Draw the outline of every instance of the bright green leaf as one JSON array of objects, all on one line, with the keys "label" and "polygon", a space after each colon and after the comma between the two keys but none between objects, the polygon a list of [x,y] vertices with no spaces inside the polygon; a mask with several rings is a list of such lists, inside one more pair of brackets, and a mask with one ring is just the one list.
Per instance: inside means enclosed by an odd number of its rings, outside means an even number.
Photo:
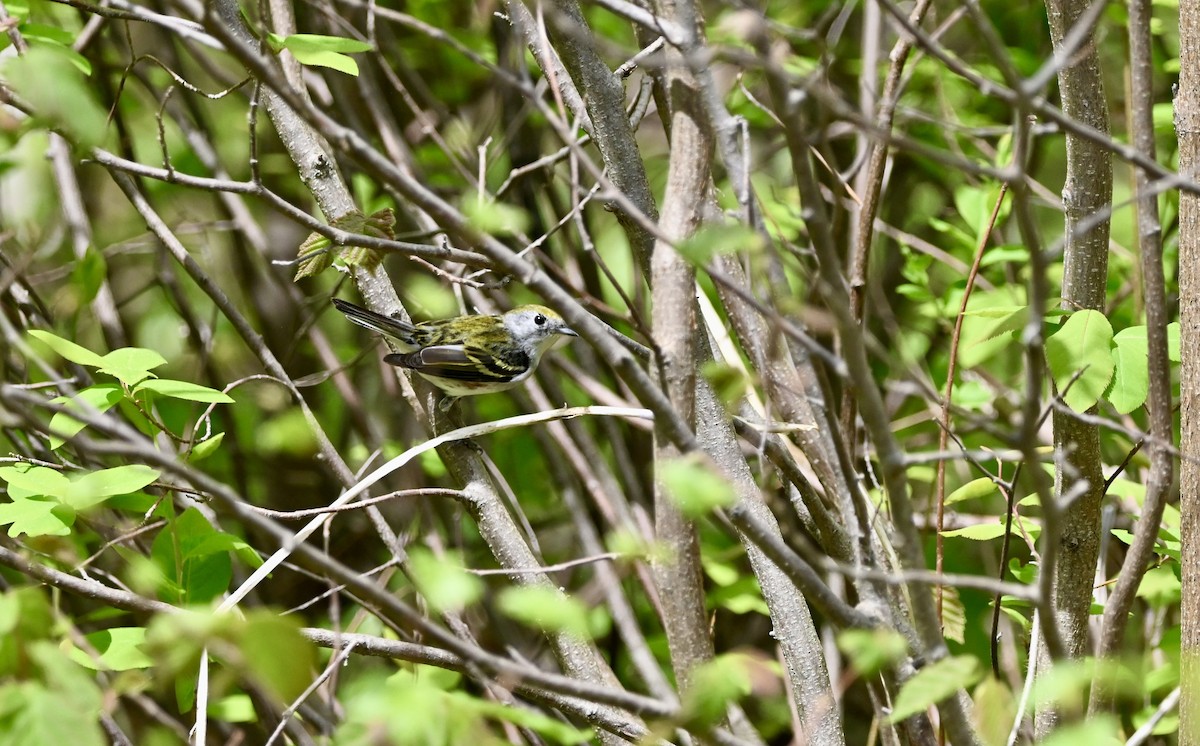
[{"label": "bright green leaf", "polygon": [[984,541],[1003,537],[1005,532],[1005,526],[1000,523],[988,522],[942,532],[943,537],[953,537],[964,538],[977,541]]},{"label": "bright green leaf", "polygon": [[901,721],[953,695],[960,689],[972,686],[982,678],[984,673],[979,661],[971,655],[948,657],[926,666],[903,684],[895,699],[892,712],[887,719],[893,723]]},{"label": "bright green leaf", "polygon": [[975,690],[972,694],[974,704],[973,715],[978,733],[983,746],[1006,746],[1016,711],[1016,703],[1011,690],[1005,683],[989,675]]},{"label": "bright green leaf", "polygon": [[530,218],[526,211],[512,205],[488,200],[480,200],[470,196],[463,200],[462,209],[470,224],[479,231],[494,236],[512,235],[526,232],[530,225]]},{"label": "bright green leaf", "polygon": [[103,358],[99,355],[74,343],[43,330],[30,330],[28,334],[43,343],[60,356],[69,361],[91,367],[98,367],[102,365]]},{"label": "bright green leaf", "polygon": [[683,720],[690,727],[703,729],[714,725],[725,717],[728,704],[751,693],[750,672],[744,657],[735,653],[718,656],[696,668],[692,673],[692,681],[682,697]]},{"label": "bright green leaf", "polygon": [[301,635],[299,621],[291,617],[283,617],[267,610],[257,610],[248,614],[245,627],[239,636],[240,647],[247,667],[254,678],[263,683],[284,702],[290,702],[302,693],[312,680],[316,659],[314,645]]},{"label": "bright green leaf", "polygon": [[991,478],[981,477],[967,483],[952,492],[945,500],[946,506],[967,500],[984,498],[999,494],[999,489]]},{"label": "bright green leaf", "polygon": [[51,44],[39,44],[29,48],[26,54],[6,58],[3,62],[3,72],[7,83],[29,107],[36,118],[63,132],[85,152],[102,143],[107,125],[105,109],[100,105],[94,88],[75,65],[73,59],[79,56],[68,47]]},{"label": "bright green leaf", "polygon": [[142,651],[141,646],[145,641],[145,627],[128,627],[102,630],[85,635],[90,647],[98,653],[98,659],[82,649],[71,647],[69,652],[73,660],[86,667],[95,670],[120,671],[148,668],[153,665],[153,661]]},{"label": "bright green leaf", "polygon": [[729,482],[701,457],[690,456],[684,458],[666,461],[661,464],[658,476],[668,496],[686,517],[696,520],[716,509],[731,506],[737,499]]},{"label": "bright green leaf", "polygon": [[[350,38],[310,34],[293,34],[282,38],[282,46],[294,52],[297,50],[334,52],[346,54],[367,52],[373,49],[370,43]],[[280,39],[277,35],[271,34],[276,39]]]},{"label": "bright green leaf", "polygon": [[1039,742],[1039,746],[1078,746],[1078,744],[1087,744],[1091,746],[1120,746],[1125,743],[1118,720],[1112,715],[1107,713],[1091,714],[1086,721],[1074,723],[1057,728]]},{"label": "bright green leaf", "polygon": [[460,560],[454,556],[435,557],[431,552],[421,549],[412,549],[409,554],[408,570],[416,586],[431,608],[437,612],[460,611],[476,601],[483,594],[484,584],[480,578],[465,571]]},{"label": "bright green leaf", "polygon": [[148,379],[137,385],[135,391],[151,391],[162,396],[184,400],[206,403],[216,403],[231,404],[235,401],[226,394],[211,388],[188,382],[166,379]]},{"label": "bright green leaf", "polygon": [[93,410],[98,413],[105,413],[124,398],[124,392],[118,384],[104,383],[91,386],[79,391],[72,397],[57,397],[52,403],[63,405],[66,412],[57,412],[52,416],[49,425],[51,431],[50,446],[52,450],[59,448],[65,443],[65,439],[77,434],[85,427],[85,423],[70,416],[67,412],[76,412],[82,415]]},{"label": "bright green leaf", "polygon": [[150,375],[150,369],[164,365],[168,362],[158,353],[144,348],[128,347],[115,350],[103,356],[101,362],[100,371],[114,376],[129,386],[134,386]]},{"label": "bright green leaf", "polygon": [[101,503],[108,497],[136,492],[153,483],[159,477],[159,472],[145,465],[127,465],[88,473],[73,479],[67,492],[62,496],[63,502],[78,510],[84,510]]},{"label": "bright green leaf", "polygon": [[1111,325],[1107,318],[1097,310],[1082,310],[1071,315],[1058,331],[1045,340],[1045,349],[1047,362],[1059,392],[1065,391],[1064,400],[1069,407],[1078,412],[1084,412],[1095,404],[1107,388],[1112,378],[1115,365],[1111,352],[1113,333]]},{"label": "bright green leaf", "polygon": [[495,719],[510,723],[537,733],[544,737],[546,741],[567,746],[591,742],[594,734],[589,730],[581,730],[534,710],[512,706],[505,703],[487,701],[478,699],[461,692],[454,692],[449,695],[451,700],[463,704],[467,709]]},{"label": "bright green leaf", "polygon": [[752,229],[741,224],[721,224],[703,227],[690,237],[678,243],[677,248],[679,254],[692,264],[704,267],[714,256],[738,253],[755,253],[763,250],[764,244],[762,236]]},{"label": "bright green leaf", "polygon": [[208,712],[209,716],[216,720],[228,723],[252,723],[258,721],[258,716],[253,701],[249,695],[243,694],[234,694],[219,699],[215,702],[210,703]]},{"label": "bright green leaf", "polygon": [[510,587],[501,592],[497,600],[499,609],[508,616],[529,625],[549,631],[563,631],[579,639],[588,639],[590,635],[587,610],[582,603],[551,587],[537,586]]},{"label": "bright green leaf", "polygon": [[1114,337],[1115,346],[1111,352],[1114,364],[1114,376],[1106,397],[1119,414],[1126,414],[1140,407],[1146,400],[1149,382],[1147,349],[1145,340],[1132,340],[1119,334]]},{"label": "bright green leaf", "polygon": [[902,659],[908,652],[907,642],[901,634],[893,630],[878,628],[876,629],[849,629],[837,634],[837,646],[848,658],[851,666],[860,676],[869,677]]},{"label": "bright green leaf", "polygon": [[46,496],[60,498],[66,495],[70,488],[70,479],[61,472],[47,467],[19,464],[14,466],[0,467],[0,479],[8,483],[11,496]]},{"label": "bright green leaf", "polygon": [[712,558],[702,557],[701,559],[705,572],[708,576],[716,585],[724,587],[732,585],[739,579],[741,573],[737,568],[732,565],[718,561]]},{"label": "bright green leaf", "polygon": [[49,535],[54,536],[65,536],[70,534],[75,515],[70,508],[50,499],[42,498],[29,497],[17,499],[10,503],[0,503],[0,526],[11,524],[8,532],[9,536],[15,538],[23,534],[33,537]]},{"label": "bright green leaf", "polygon": [[224,438],[224,432],[214,435],[200,442],[193,445],[186,455],[186,460],[190,463],[196,463],[209,457],[217,451]]},{"label": "bright green leaf", "polygon": [[90,248],[77,263],[72,273],[73,282],[80,290],[82,294],[81,302],[89,303],[95,298],[107,276],[106,266],[103,254]]},{"label": "bright green leaf", "polygon": [[349,75],[357,76],[359,71],[357,62],[346,54],[370,51],[373,47],[368,43],[348,38],[308,34],[295,34],[284,37],[274,34],[269,34],[268,41],[273,51],[277,53],[284,48],[291,52],[297,61],[305,65],[327,67]]},{"label": "bright green leaf", "polygon": [[1163,609],[1178,603],[1181,598],[1181,582],[1169,566],[1158,566],[1150,569],[1145,573],[1137,590],[1137,596],[1146,600],[1153,609]]}]

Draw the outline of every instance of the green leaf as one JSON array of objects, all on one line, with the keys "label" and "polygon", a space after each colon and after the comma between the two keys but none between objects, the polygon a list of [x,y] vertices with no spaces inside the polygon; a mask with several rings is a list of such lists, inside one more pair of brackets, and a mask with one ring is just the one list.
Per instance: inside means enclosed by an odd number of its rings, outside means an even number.
[{"label": "green leaf", "polygon": [[11,497],[47,496],[57,498],[65,496],[70,488],[70,479],[61,472],[47,467],[19,464],[14,466],[0,467],[0,479],[8,483]]},{"label": "green leaf", "polygon": [[908,652],[907,642],[901,634],[895,630],[880,629],[848,629],[837,635],[837,646],[848,658],[853,669],[862,677],[870,677],[887,667],[901,660]]},{"label": "green leaf", "polygon": [[894,703],[892,713],[887,717],[888,722],[895,723],[922,712],[931,706],[953,695],[960,689],[972,686],[983,677],[984,673],[976,657],[963,655],[945,658],[923,668],[902,685]]},{"label": "green leaf", "polygon": [[516,725],[522,728],[536,732],[549,741],[566,746],[587,743],[593,739],[593,733],[589,730],[580,730],[534,710],[516,707],[503,703],[480,700],[461,692],[453,692],[448,695],[453,702],[461,703],[463,707],[489,717]]},{"label": "green leaf", "polygon": [[1091,746],[1120,746],[1126,742],[1121,736],[1121,726],[1116,717],[1108,713],[1100,714],[1091,714],[1086,721],[1067,725],[1057,728],[1039,742],[1039,746],[1077,746],[1082,743]]},{"label": "green leaf", "polygon": [[252,699],[247,694],[234,694],[219,699],[209,705],[209,714],[213,719],[228,723],[253,723],[258,721],[258,716]]},{"label": "green leaf", "polygon": [[943,589],[942,608],[942,616],[943,636],[948,640],[961,644],[965,643],[966,619],[966,610],[957,589],[953,587],[947,587]]},{"label": "green leaf", "polygon": [[748,389],[750,383],[742,370],[726,363],[714,360],[706,361],[701,367],[700,372],[720,401],[727,407],[742,398]]},{"label": "green leaf", "polygon": [[677,244],[677,252],[693,265],[704,266],[715,256],[727,254],[754,253],[761,252],[765,245],[762,236],[752,229],[742,224],[721,224],[705,226],[696,231],[693,235]]},{"label": "green leaf", "polygon": [[196,463],[207,458],[215,453],[218,449],[224,437],[223,431],[193,445],[191,449],[186,453],[185,458],[188,463]]},{"label": "green leaf", "polygon": [[980,267],[987,267],[1003,263],[1028,263],[1029,249],[1022,245],[1004,245],[988,249],[980,261]]},{"label": "green leaf", "polygon": [[[1171,712],[1157,720],[1151,732],[1155,736],[1167,736],[1175,733],[1179,727],[1179,716],[1177,712]],[[1161,715],[1158,711],[1161,703],[1152,702],[1132,716],[1132,724],[1139,729],[1145,725],[1154,717]]]},{"label": "green leaf", "polygon": [[247,564],[252,567],[257,567],[263,563],[262,557],[246,542],[235,535],[220,531],[216,531],[187,549],[186,559],[200,559],[212,554],[234,552]]},{"label": "green leaf", "polygon": [[39,39],[65,46],[69,46],[74,43],[75,37],[71,32],[59,27],[36,23],[22,22],[19,27],[20,32],[27,40],[34,39]]},{"label": "green leaf", "polygon": [[565,632],[579,639],[590,639],[587,609],[582,603],[551,587],[540,586],[509,587],[498,595],[498,608],[508,616],[531,626],[550,631]]},{"label": "green leaf", "polygon": [[282,617],[273,612],[265,610],[254,610],[247,615],[245,627],[237,637],[246,666],[254,678],[261,682],[283,702],[290,702],[300,695],[312,681],[316,659],[314,646],[300,634],[298,621],[291,617]]},{"label": "green leaf", "polygon": [[1037,568],[1036,564],[1022,564],[1019,560],[1014,558],[1009,560],[1009,573],[1019,582],[1027,584],[1032,584],[1037,579]]},{"label": "green leaf", "polygon": [[1173,322],[1167,325],[1168,354],[1168,358],[1173,362],[1177,363],[1181,362],[1180,341],[1180,322]]},{"label": "green leaf", "polygon": [[1113,331],[1108,319],[1098,311],[1084,310],[1072,314],[1057,332],[1044,342],[1047,362],[1059,392],[1066,391],[1064,401],[1074,411],[1083,412],[1091,408],[1103,394],[1112,378],[1115,365],[1111,351],[1113,340]]},{"label": "green leaf", "polygon": [[74,511],[52,499],[41,497],[16,498],[12,503],[0,503],[0,526],[11,524],[8,532],[9,536],[15,538],[23,534],[33,537],[40,536],[66,536],[70,534],[74,519]]},{"label": "green leaf", "polygon": [[169,379],[148,379],[137,385],[135,392],[151,391],[159,395],[178,399],[204,403],[215,403],[230,404],[235,403],[231,397],[224,393],[211,388],[188,382]]},{"label": "green leaf", "polygon": [[20,740],[6,740],[5,744],[32,746],[44,744],[70,744],[74,746],[102,746],[108,743],[99,725],[103,696],[91,674],[74,662],[52,642],[39,641],[30,645],[25,651],[37,676],[19,689],[24,701],[12,720],[4,724],[3,731],[12,738],[17,733]]},{"label": "green leaf", "polygon": [[73,282],[81,291],[82,295],[81,302],[85,304],[90,302],[95,298],[107,277],[106,261],[101,253],[93,249],[89,249],[77,263],[72,273]]},{"label": "green leaf", "polygon": [[162,600],[178,604],[203,604],[215,598],[227,589],[232,576],[232,564],[228,551],[211,551],[205,545],[218,533],[195,508],[189,508],[174,519],[167,528],[156,535],[151,550],[151,558],[169,583],[158,591]]},{"label": "green leaf", "polygon": [[964,538],[977,541],[984,541],[1004,537],[1005,528],[1004,524],[988,522],[965,527],[960,529],[951,530],[942,532],[943,537],[953,537]]},{"label": "green leaf", "polygon": [[688,727],[700,730],[713,726],[725,717],[728,704],[751,693],[751,682],[748,667],[744,656],[737,654],[728,654],[718,656],[696,668],[692,673],[692,681],[682,697],[682,720]]},{"label": "green leaf", "polygon": [[100,104],[92,86],[72,61],[79,56],[68,48],[54,44],[41,44],[30,47],[26,54],[4,59],[3,72],[9,86],[19,94],[37,119],[62,132],[85,152],[102,143],[107,125],[105,110]]},{"label": "green leaf", "polygon": [[69,650],[70,657],[81,665],[94,670],[121,671],[148,668],[153,665],[153,661],[140,649],[145,640],[145,627],[127,627],[102,630],[85,635],[90,647],[98,653],[98,659],[82,649],[72,646]]},{"label": "green leaf", "polygon": [[479,599],[484,590],[484,584],[480,578],[465,571],[458,556],[449,555],[438,558],[427,550],[415,548],[410,551],[408,571],[415,585],[431,608],[436,612],[460,611]]},{"label": "green leaf", "polygon": [[530,217],[523,209],[504,203],[477,199],[473,196],[469,196],[462,202],[462,210],[471,225],[479,231],[493,236],[523,234],[530,228]]},{"label": "green leaf", "polygon": [[973,692],[972,697],[974,703],[973,716],[983,746],[1005,746],[1007,741],[1016,711],[1016,704],[1012,693],[1007,685],[989,675]]},{"label": "green leaf", "polygon": [[[370,43],[350,38],[311,34],[292,34],[282,39],[282,46],[294,52],[298,49],[312,51],[324,51],[348,54],[372,51],[373,47]],[[270,35],[278,39],[275,34]]]},{"label": "green leaf", "polygon": [[985,498],[999,493],[999,489],[991,478],[981,477],[967,483],[952,492],[945,500],[945,504],[949,505],[967,500]]},{"label": "green leaf", "polygon": [[128,347],[114,350],[102,357],[100,371],[114,376],[129,386],[134,386],[152,374],[148,371],[154,368],[165,365],[167,361],[157,352],[144,348]]},{"label": "green leaf", "polygon": [[84,429],[86,423],[72,417],[67,413],[73,411],[83,414],[93,410],[99,413],[105,413],[124,398],[125,394],[119,385],[111,383],[104,383],[91,386],[78,392],[72,397],[57,397],[52,403],[63,405],[67,412],[56,412],[48,423],[51,431],[50,446],[52,450],[59,448],[71,437]]},{"label": "green leaf", "polygon": [[732,485],[704,459],[698,456],[689,456],[684,458],[666,461],[660,465],[658,477],[668,496],[684,516],[696,520],[716,509],[731,506],[737,501]]},{"label": "green leaf", "polygon": [[101,367],[103,358],[99,355],[74,343],[43,330],[30,330],[28,334],[46,345],[61,357],[67,360],[84,366],[95,367]]},{"label": "green leaf", "polygon": [[320,233],[312,232],[300,246],[297,253],[298,263],[298,268],[293,280],[297,281],[303,278],[316,275],[332,266],[335,254],[332,241]]},{"label": "green leaf", "polygon": [[1149,380],[1147,344],[1144,336],[1140,339],[1132,338],[1124,334],[1128,329],[1114,336],[1115,347],[1111,351],[1114,364],[1114,376],[1106,397],[1119,414],[1126,414],[1142,406],[1147,397]]},{"label": "green leaf", "polygon": [[1020,302],[1022,298],[1020,294],[1007,290],[990,293],[977,292],[972,295],[968,309],[963,313],[959,351],[959,363],[965,368],[975,367],[1010,345],[1012,334],[1024,328],[1028,318],[1028,306]]},{"label": "green leaf", "polygon": [[81,511],[99,504],[109,497],[137,492],[155,481],[159,477],[159,472],[145,465],[127,465],[88,473],[72,479],[70,487],[62,497],[63,502],[76,510]]},{"label": "green leaf", "polygon": [[701,561],[705,572],[712,581],[717,585],[723,587],[731,586],[741,578],[742,572],[736,567],[730,564],[720,562],[713,558],[709,557],[702,557]]},{"label": "green leaf", "polygon": [[1145,599],[1152,608],[1161,610],[1178,603],[1181,598],[1181,582],[1169,566],[1160,566],[1148,570],[1143,577],[1139,585],[1136,596]]},{"label": "green leaf", "polygon": [[346,54],[371,51],[373,47],[368,43],[348,38],[308,34],[295,34],[284,37],[274,34],[268,34],[268,42],[273,51],[277,53],[282,49],[288,49],[300,64],[327,67],[354,76],[358,75],[358,64]]}]

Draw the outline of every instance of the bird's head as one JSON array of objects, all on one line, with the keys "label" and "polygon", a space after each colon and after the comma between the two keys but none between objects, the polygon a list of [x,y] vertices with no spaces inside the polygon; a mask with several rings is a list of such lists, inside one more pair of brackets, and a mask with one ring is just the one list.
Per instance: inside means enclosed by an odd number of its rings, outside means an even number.
[{"label": "bird's head", "polygon": [[578,336],[565,322],[558,313],[546,307],[538,305],[525,305],[513,309],[503,314],[504,326],[517,344],[531,353],[541,353],[570,337]]}]

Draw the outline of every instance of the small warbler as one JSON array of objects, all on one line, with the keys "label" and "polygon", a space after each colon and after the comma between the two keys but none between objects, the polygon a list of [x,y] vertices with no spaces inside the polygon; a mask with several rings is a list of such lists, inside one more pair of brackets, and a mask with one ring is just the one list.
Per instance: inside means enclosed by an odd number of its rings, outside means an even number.
[{"label": "small warbler", "polygon": [[412,370],[438,387],[451,398],[442,402],[441,409],[447,410],[455,398],[501,391],[516,386],[532,375],[544,353],[569,337],[578,336],[555,311],[540,305],[523,305],[500,315],[467,315],[441,320],[411,323],[388,317],[336,298],[331,301],[350,321],[389,337],[402,352],[385,355],[386,363]]}]

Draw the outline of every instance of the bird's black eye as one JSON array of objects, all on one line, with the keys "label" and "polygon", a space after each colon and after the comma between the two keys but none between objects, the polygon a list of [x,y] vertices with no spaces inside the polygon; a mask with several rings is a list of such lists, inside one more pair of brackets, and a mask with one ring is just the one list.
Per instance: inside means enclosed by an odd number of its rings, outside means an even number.
[{"label": "bird's black eye", "polygon": [[539,326],[544,326],[546,322],[546,318],[543,314],[539,314],[534,317],[534,323]]}]

